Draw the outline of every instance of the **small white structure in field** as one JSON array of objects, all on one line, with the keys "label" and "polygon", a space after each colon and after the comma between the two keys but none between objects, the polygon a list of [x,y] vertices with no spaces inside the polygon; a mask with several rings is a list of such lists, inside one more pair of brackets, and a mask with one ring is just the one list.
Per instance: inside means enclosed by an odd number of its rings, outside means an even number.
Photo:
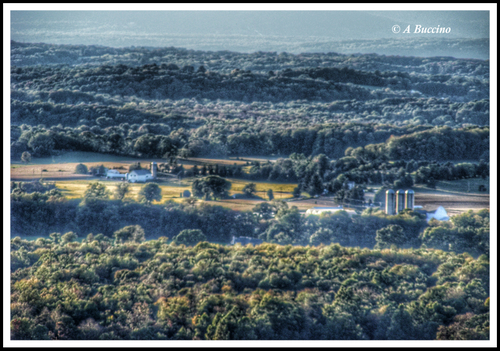
[{"label": "small white structure in field", "polygon": [[439,221],[447,221],[450,219],[444,207],[441,206],[433,212],[427,212],[426,214],[428,223],[433,218]]},{"label": "small white structure in field", "polygon": [[319,215],[324,212],[329,212],[333,213],[344,210],[342,206],[338,207],[314,207],[306,211],[306,215]]},{"label": "small white structure in field", "polygon": [[115,178],[119,178],[123,179],[126,178],[126,174],[119,173],[119,171],[112,169],[110,170],[108,170],[106,174],[106,178],[110,179]]},{"label": "small white structure in field", "polygon": [[142,169],[137,169],[139,170],[134,170],[129,173],[127,173],[127,178],[128,182],[134,183],[139,182],[146,182],[146,181],[154,179],[152,175],[148,170]]},{"label": "small white structure in field", "polygon": [[343,211],[347,212],[349,216],[351,216],[357,212],[350,210],[345,210],[342,205],[339,207],[314,207],[306,211],[306,216],[311,215],[318,215],[318,216],[326,212],[331,213],[335,213],[339,211]]}]

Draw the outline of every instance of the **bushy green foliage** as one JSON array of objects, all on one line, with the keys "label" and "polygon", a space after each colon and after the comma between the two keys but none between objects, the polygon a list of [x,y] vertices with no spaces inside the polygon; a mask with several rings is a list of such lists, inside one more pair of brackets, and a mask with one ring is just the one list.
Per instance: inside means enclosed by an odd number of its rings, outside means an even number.
[{"label": "bushy green foliage", "polygon": [[484,257],[474,259],[469,255],[427,249],[409,250],[373,250],[343,247],[337,244],[314,248],[301,246],[267,244],[230,247],[204,242],[188,247],[157,240],[142,242],[133,238],[139,228],[126,227],[117,232],[115,243],[90,235],[81,243],[24,240],[18,237],[11,240],[11,337],[15,340],[32,340],[55,339],[62,340],[151,339],[240,340],[260,339],[303,340],[311,339],[330,340],[487,339],[489,335],[488,275],[490,262]]},{"label": "bushy green foliage", "polygon": [[490,224],[490,215],[489,210],[485,209],[475,213],[471,210],[462,214],[451,217],[451,223],[441,224],[436,221],[430,222],[430,227],[426,228],[422,235],[422,242],[429,247],[433,247],[448,251],[463,252],[467,252],[474,255],[479,255],[483,254],[489,256],[490,250],[489,240]]},{"label": "bushy green foliage", "polygon": [[274,198],[273,190],[272,189],[268,189],[267,194],[269,202],[270,200],[271,202]]},{"label": "bushy green foliage", "polygon": [[[193,201],[179,203],[169,202],[162,205],[148,205],[133,201],[105,200],[92,197],[92,200],[69,200],[51,191],[44,193],[34,192],[29,194],[22,192],[11,192],[12,232],[21,235],[30,235],[34,232],[43,237],[55,232],[64,233],[72,231],[83,237],[88,233],[101,233],[111,238],[114,232],[125,226],[132,225],[141,225],[147,238],[157,238],[161,236],[176,237],[183,229],[198,229],[205,233],[207,240],[230,243],[232,236],[258,237],[265,241],[284,244],[298,244],[298,245],[339,243],[344,246],[354,246],[374,248],[378,241],[382,247],[416,248],[424,244],[429,247],[460,252],[468,252],[476,257],[483,254],[489,255],[489,210],[482,210],[476,213],[468,213],[452,217],[451,222],[426,221],[425,216],[417,212],[406,210],[397,215],[391,216],[376,208],[369,208],[360,215],[350,217],[344,210],[333,214],[325,213],[320,216],[303,217],[295,206],[289,207],[286,202],[274,200],[268,203],[264,202],[258,205],[250,212],[241,212],[205,203],[195,207]],[[402,235],[377,237],[377,231],[392,225],[400,226],[404,230]]]},{"label": "bushy green foliage", "polygon": [[228,197],[229,191],[231,188],[231,183],[228,181],[218,176],[208,176],[208,177],[197,179],[192,183],[192,191],[193,195],[199,198],[209,199],[212,198],[216,199],[220,199]]},{"label": "bushy green foliage", "polygon": [[56,187],[56,182],[47,182],[40,179],[39,181],[21,182],[11,182],[11,192],[16,192],[20,194],[23,193],[32,193],[36,192],[40,193],[44,193],[50,196],[58,197],[62,196],[60,192]]},{"label": "bushy green foliage", "polygon": [[187,230],[183,230],[175,237],[174,238],[174,242],[177,244],[184,244],[190,246],[197,244],[199,242],[206,241],[206,237],[201,230],[197,229],[185,229]]},{"label": "bushy green foliage", "polygon": [[74,233],[73,232],[69,232],[62,235],[61,240],[61,241],[63,244],[75,241],[76,240],[78,236]]},{"label": "bushy green foliage", "polygon": [[97,182],[89,183],[89,184],[84,194],[84,199],[87,201],[105,200],[109,199],[109,194],[110,196],[109,190],[107,190],[104,184]]},{"label": "bushy green foliage", "polygon": [[244,194],[248,197],[252,197],[257,192],[256,188],[256,184],[254,183],[249,183],[245,185],[242,190]]},{"label": "bushy green foliage", "polygon": [[145,240],[145,233],[141,226],[137,225],[133,226],[127,226],[115,232],[114,235],[116,242],[121,243],[128,242],[130,241],[139,243]]},{"label": "bushy green foliage", "polygon": [[129,191],[129,184],[127,183],[121,183],[116,186],[114,193],[114,195],[115,199],[119,200],[123,200],[128,193]]},{"label": "bushy green foliage", "polygon": [[87,166],[81,163],[75,167],[75,173],[78,174],[83,174],[87,175],[89,172]]},{"label": "bushy green foliage", "polygon": [[154,183],[149,183],[145,185],[144,185],[139,192],[139,199],[147,203],[147,204],[151,204],[152,201],[161,201],[162,197],[161,193],[162,191],[158,184]]},{"label": "bushy green foliage", "polygon": [[21,157],[21,161],[24,163],[29,163],[31,161],[32,157],[30,153],[26,151],[22,153]]}]

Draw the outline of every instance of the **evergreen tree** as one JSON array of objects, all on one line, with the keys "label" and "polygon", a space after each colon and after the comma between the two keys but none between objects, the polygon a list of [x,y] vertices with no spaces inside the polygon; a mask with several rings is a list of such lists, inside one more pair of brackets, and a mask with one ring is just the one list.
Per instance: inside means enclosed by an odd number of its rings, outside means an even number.
[{"label": "evergreen tree", "polygon": [[322,194],[323,190],[323,183],[321,177],[317,174],[319,173],[315,173],[311,178],[311,179],[308,184],[307,191],[310,195],[311,196],[319,195]]},{"label": "evergreen tree", "polygon": [[273,191],[272,189],[268,189],[267,194],[269,201],[272,201],[274,198]]}]

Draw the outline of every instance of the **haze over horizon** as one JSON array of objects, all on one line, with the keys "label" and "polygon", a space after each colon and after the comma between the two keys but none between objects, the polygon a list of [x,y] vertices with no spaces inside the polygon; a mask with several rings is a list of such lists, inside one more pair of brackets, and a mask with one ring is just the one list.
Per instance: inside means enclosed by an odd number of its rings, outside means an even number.
[{"label": "haze over horizon", "polygon": [[[444,55],[485,59],[489,57],[489,11],[11,11],[11,39],[20,42],[42,42],[56,44],[101,45],[115,47],[144,46],[158,47],[173,46],[190,49],[215,51],[224,50],[243,52],[268,51],[284,51],[292,53],[311,52],[369,53],[410,55],[427,56]],[[416,24],[425,27],[450,27],[451,31],[446,34],[413,34]],[[443,40],[443,45],[432,45],[439,50],[434,52],[428,43]],[[396,24],[400,26],[401,32],[393,34],[392,27]],[[408,34],[401,33],[409,24],[412,32]],[[418,48],[408,44],[413,40],[420,43]]]}]

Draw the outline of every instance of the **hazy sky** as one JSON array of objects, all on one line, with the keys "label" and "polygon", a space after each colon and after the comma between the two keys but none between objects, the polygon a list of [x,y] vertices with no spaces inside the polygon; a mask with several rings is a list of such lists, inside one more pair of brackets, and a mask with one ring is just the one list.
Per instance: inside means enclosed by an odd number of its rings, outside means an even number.
[{"label": "hazy sky", "polygon": [[[466,49],[461,49],[462,44],[450,43],[442,44],[450,48],[436,52],[416,49],[411,53],[399,49],[407,45],[405,38],[419,38],[424,46],[428,39],[489,38],[489,11],[484,11],[11,11],[11,40],[23,42],[41,42],[57,44],[77,44],[122,47],[138,46],[165,47],[171,46],[202,50],[225,50],[245,52],[261,51],[314,52],[374,52],[387,54],[438,55],[485,58],[489,57],[487,41],[469,42]],[[413,34],[416,24],[425,27],[451,27],[448,34]],[[364,43],[360,45],[352,40],[374,40],[379,40],[372,45]],[[392,29],[395,24],[401,27],[400,33],[393,33]],[[402,33],[409,24],[411,31],[410,35]],[[350,41],[350,44],[336,44],[344,41]],[[381,39],[392,39],[386,42]]]},{"label": "hazy sky", "polygon": [[30,35],[36,42],[38,37],[50,37],[62,40],[74,40],[76,45],[87,34],[104,31],[111,38],[122,33],[129,35],[133,33],[207,35],[312,36],[328,37],[340,40],[392,38],[396,35],[390,31],[394,23],[404,27],[412,25],[452,27],[449,37],[484,38],[489,37],[489,15],[487,11],[375,11],[371,12],[357,11],[155,11],[13,11],[11,15],[11,35],[13,40],[29,39]]}]

